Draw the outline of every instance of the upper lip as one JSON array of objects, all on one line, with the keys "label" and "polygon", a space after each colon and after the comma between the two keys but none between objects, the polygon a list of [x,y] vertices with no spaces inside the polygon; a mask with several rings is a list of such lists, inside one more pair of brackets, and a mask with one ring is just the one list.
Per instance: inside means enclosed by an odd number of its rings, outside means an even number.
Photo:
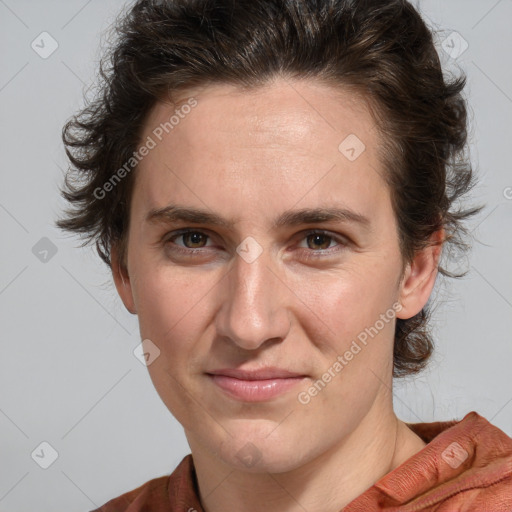
[{"label": "upper lip", "polygon": [[307,375],[301,373],[293,372],[284,369],[273,367],[267,367],[251,370],[247,370],[228,368],[209,371],[208,374],[212,375],[221,375],[235,378],[243,380],[259,380],[283,378],[304,377]]}]

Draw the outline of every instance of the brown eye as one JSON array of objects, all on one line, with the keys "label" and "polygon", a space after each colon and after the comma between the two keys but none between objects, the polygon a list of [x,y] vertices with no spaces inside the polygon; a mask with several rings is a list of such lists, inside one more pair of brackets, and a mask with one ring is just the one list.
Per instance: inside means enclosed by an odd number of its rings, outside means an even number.
[{"label": "brown eye", "polygon": [[192,252],[196,250],[206,249],[211,246],[206,244],[210,236],[200,231],[190,230],[183,230],[179,232],[175,232],[164,240],[165,245],[171,250],[178,253]]},{"label": "brown eye", "polygon": [[301,255],[305,260],[324,258],[340,255],[350,244],[350,240],[341,235],[332,234],[320,230],[314,230],[303,233],[299,246]]},{"label": "brown eye", "polygon": [[330,244],[333,240],[333,237],[326,235],[322,233],[311,234],[306,236],[306,239],[312,243],[308,243],[308,247],[311,249],[324,249],[324,250],[329,248]]},{"label": "brown eye", "polygon": [[208,236],[203,233],[194,231],[189,231],[178,236],[177,238],[182,238],[186,247],[191,249],[200,248],[204,247]]}]

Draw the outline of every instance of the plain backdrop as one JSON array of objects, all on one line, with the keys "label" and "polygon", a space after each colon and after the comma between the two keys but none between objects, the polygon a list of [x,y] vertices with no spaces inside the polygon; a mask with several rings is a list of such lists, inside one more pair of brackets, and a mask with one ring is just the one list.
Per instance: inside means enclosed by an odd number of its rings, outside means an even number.
[{"label": "plain backdrop", "polygon": [[[88,511],[154,477],[169,474],[189,451],[182,429],[160,400],[142,363],[132,354],[139,342],[137,318],[127,313],[118,297],[107,269],[91,247],[79,249],[79,241],[58,231],[52,224],[65,204],[57,192],[67,165],[60,137],[62,125],[82,104],[82,97],[94,79],[106,31],[116,15],[127,3],[113,0],[0,0],[1,64],[0,68],[1,154],[0,221],[1,225],[0,306],[2,325],[0,368],[0,512]],[[422,0],[416,3],[431,26],[438,31],[438,48],[446,70],[463,70],[468,78],[466,93],[471,108],[470,153],[481,182],[472,195],[472,203],[486,203],[486,209],[470,224],[475,240],[471,259],[459,263],[470,271],[463,280],[438,280],[435,298],[438,304],[434,315],[436,351],[430,366],[418,379],[395,383],[395,408],[400,419],[412,422],[459,419],[473,409],[512,436],[512,269],[512,174],[510,168],[512,132],[511,0]],[[40,465],[55,459],[46,470]]]}]

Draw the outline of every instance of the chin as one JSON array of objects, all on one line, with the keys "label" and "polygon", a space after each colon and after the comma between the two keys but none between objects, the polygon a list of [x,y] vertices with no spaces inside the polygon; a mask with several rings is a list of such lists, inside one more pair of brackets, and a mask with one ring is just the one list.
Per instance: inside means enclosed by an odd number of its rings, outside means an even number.
[{"label": "chin", "polygon": [[269,433],[277,428],[273,422],[271,427],[265,429],[264,435],[261,434],[261,428],[259,435],[254,434],[254,428],[249,429],[253,432],[237,432],[236,436],[232,437],[228,435],[220,445],[220,449],[217,453],[224,463],[236,470],[257,473],[265,472],[272,473],[281,473],[290,471],[300,466],[303,462],[302,446],[298,446],[290,437],[275,436],[269,437]]},{"label": "chin", "polygon": [[293,470],[300,466],[300,461],[295,459],[296,454],[293,449],[282,451],[276,454],[275,450],[257,446],[249,440],[242,448],[233,453],[231,450],[226,459],[223,457],[224,463],[236,470],[252,473],[270,473],[275,474],[288,472]]}]

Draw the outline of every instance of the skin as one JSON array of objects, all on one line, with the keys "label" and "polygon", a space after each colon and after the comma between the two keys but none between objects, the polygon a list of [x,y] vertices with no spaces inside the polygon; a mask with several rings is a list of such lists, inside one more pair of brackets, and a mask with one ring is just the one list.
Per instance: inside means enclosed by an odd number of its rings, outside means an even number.
[{"label": "skin", "polygon": [[[397,302],[401,304],[398,318],[410,318],[425,306],[434,284],[441,245],[427,247],[402,269],[397,226],[377,149],[382,142],[365,102],[353,92],[333,89],[318,82],[277,79],[259,90],[243,91],[229,85],[217,85],[186,92],[199,103],[139,164],[131,207],[126,262],[119,261],[117,247],[112,249],[112,268],[116,287],[127,309],[139,317],[141,339],[151,339],[161,353],[148,367],[153,382],[164,403],[184,428],[193,456],[203,508],[208,512],[228,510],[336,512],[426,445],[396,416],[392,404],[392,356],[395,319],[386,324],[308,404],[298,402],[298,392],[307,391],[350,346],[351,342]],[[204,372],[220,368],[258,368],[271,365],[308,375],[292,390],[265,402],[250,403],[230,398]],[[272,223],[283,211],[328,206],[348,208],[369,218],[368,229],[354,222],[333,221],[272,229]],[[148,223],[145,219],[149,211],[170,204],[206,209],[234,222],[231,228],[186,222]],[[159,102],[148,117],[141,141],[173,114],[177,106]],[[356,134],[367,148],[352,162],[337,147],[349,134]],[[262,247],[262,253],[250,264],[237,254],[236,248],[250,235]],[[195,237],[170,237],[183,227],[202,232]],[[249,467],[238,455],[249,450],[255,458]],[[328,231],[323,239],[304,234],[311,229]],[[177,249],[200,252],[180,256]]]}]

